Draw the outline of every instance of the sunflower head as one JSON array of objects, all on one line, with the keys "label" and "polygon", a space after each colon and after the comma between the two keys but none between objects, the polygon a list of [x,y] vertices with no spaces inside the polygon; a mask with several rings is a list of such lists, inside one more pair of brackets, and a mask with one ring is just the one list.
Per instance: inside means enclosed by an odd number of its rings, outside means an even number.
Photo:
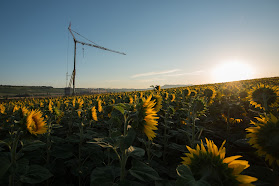
[{"label": "sunflower head", "polygon": [[156,119],[159,119],[159,116],[158,118],[155,110],[154,109],[155,104],[156,106],[155,100],[151,100],[152,96],[151,94],[147,99],[142,98],[142,102],[140,102],[137,106],[138,116],[139,120],[137,128],[145,133],[148,138],[151,142],[156,135],[157,134],[153,131],[155,130],[158,130],[157,126],[158,124]]},{"label": "sunflower head", "polygon": [[97,106],[98,108],[98,112],[100,112],[100,114],[103,110],[102,106],[102,102],[99,98],[98,100]]},{"label": "sunflower head", "polygon": [[162,97],[159,95],[154,95],[153,97],[155,101],[156,105],[155,103],[154,110],[157,112],[159,112],[162,107]]},{"label": "sunflower head", "polygon": [[205,89],[203,93],[205,97],[209,100],[211,100],[215,98],[216,94],[216,92],[214,88],[213,87],[209,87]]},{"label": "sunflower head", "polygon": [[256,86],[250,91],[249,92],[249,96],[250,104],[254,105],[256,108],[258,107],[265,110],[269,107],[276,103],[278,96],[278,88],[275,88],[277,87],[261,84],[260,84]]},{"label": "sunflower head", "polygon": [[63,113],[62,111],[57,108],[59,107],[54,107],[53,111],[54,109],[54,113],[56,118],[56,122],[59,123],[60,123],[60,122],[64,115],[64,111]]},{"label": "sunflower head", "polygon": [[133,99],[130,95],[129,100],[129,104],[133,104]]},{"label": "sunflower head", "polygon": [[154,88],[154,90],[160,91],[161,89],[160,85],[156,85]]},{"label": "sunflower head", "polygon": [[96,106],[92,107],[91,112],[91,116],[94,121],[98,121],[97,116],[97,112],[95,107]]},{"label": "sunflower head", "polygon": [[257,181],[257,178],[245,175],[240,174],[243,170],[249,167],[248,161],[242,160],[235,160],[242,156],[233,156],[225,158],[226,151],[224,146],[225,140],[219,149],[214,143],[213,141],[206,139],[206,144],[205,146],[201,140],[201,144],[196,146],[196,150],[191,148],[192,147],[186,146],[189,152],[190,153],[185,153],[186,157],[182,157],[182,164],[187,165],[191,170],[195,178],[198,179],[204,178],[206,182],[207,182],[211,185],[220,185],[233,186],[243,184],[248,184],[248,185],[252,182]]},{"label": "sunflower head", "polygon": [[239,97],[242,99],[244,99],[248,96],[248,92],[246,91],[242,91],[239,93]]},{"label": "sunflower head", "polygon": [[207,108],[205,103],[203,99],[197,98],[198,99],[193,99],[192,102],[192,107],[191,111],[194,113],[199,114],[203,114],[206,110]]},{"label": "sunflower head", "polygon": [[188,87],[183,90],[183,95],[184,97],[188,97],[189,96],[191,92],[189,88]]},{"label": "sunflower head", "polygon": [[255,118],[258,120],[256,122],[252,121],[250,122],[255,126],[247,128],[246,131],[250,134],[246,134],[247,138],[250,138],[249,143],[252,146],[257,149],[257,153],[261,156],[265,156],[265,160],[269,162],[270,166],[271,165],[276,162],[279,167],[279,120],[272,114],[268,115]]},{"label": "sunflower head", "polygon": [[4,104],[0,104],[0,113],[3,114],[5,113],[5,108]]},{"label": "sunflower head", "polygon": [[247,114],[247,113],[244,107],[240,104],[236,103],[237,104],[233,103],[235,104],[231,104],[227,107],[229,108],[224,109],[224,114],[223,112],[222,116],[225,120],[225,121],[233,124],[242,122],[244,118]]},{"label": "sunflower head", "polygon": [[170,97],[170,101],[173,102],[175,99],[175,94],[172,94],[168,97]]},{"label": "sunflower head", "polygon": [[191,97],[195,97],[197,95],[197,91],[195,90],[191,90],[190,95]]},{"label": "sunflower head", "polygon": [[51,113],[53,113],[53,105],[52,107],[53,104],[51,100],[49,100],[49,103],[48,108]]},{"label": "sunflower head", "polygon": [[167,92],[166,91],[164,96],[165,100],[167,100],[169,96],[169,93]]},{"label": "sunflower head", "polygon": [[22,116],[26,116],[29,112],[29,110],[25,107],[23,106],[22,108],[21,106]]},{"label": "sunflower head", "polygon": [[46,123],[43,118],[42,113],[38,110],[31,110],[27,115],[26,124],[27,128],[30,133],[35,135],[39,134],[43,134],[47,132],[47,128]]},{"label": "sunflower head", "polygon": [[82,98],[78,98],[77,102],[78,104],[78,109],[82,109],[84,101]]}]

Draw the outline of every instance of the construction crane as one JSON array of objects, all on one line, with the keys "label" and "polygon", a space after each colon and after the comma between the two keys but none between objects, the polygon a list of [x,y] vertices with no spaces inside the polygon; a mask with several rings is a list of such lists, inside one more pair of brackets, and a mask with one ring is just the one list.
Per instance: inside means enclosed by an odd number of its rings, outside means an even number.
[{"label": "construction crane", "polygon": [[[84,45],[85,45],[97,48],[108,51],[124,55],[126,55],[125,53],[113,50],[100,46],[96,44],[92,41],[86,38],[80,34],[75,31],[71,29],[71,24],[70,22],[68,29],[72,36],[74,41],[74,68],[72,73],[71,78],[69,82],[69,86],[68,87],[70,88],[72,83],[73,87],[73,93],[71,94],[75,95],[75,84],[76,68],[76,47],[77,43]],[[77,40],[74,35],[73,32],[89,41],[94,44],[92,44],[83,42]]]}]

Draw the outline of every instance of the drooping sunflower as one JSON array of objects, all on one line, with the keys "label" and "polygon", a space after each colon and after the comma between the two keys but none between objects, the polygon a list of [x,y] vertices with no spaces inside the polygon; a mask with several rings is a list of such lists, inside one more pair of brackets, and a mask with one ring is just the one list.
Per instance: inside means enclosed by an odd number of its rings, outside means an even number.
[{"label": "drooping sunflower", "polygon": [[184,97],[188,97],[189,96],[191,92],[189,88],[188,87],[183,90],[183,95]]},{"label": "drooping sunflower", "polygon": [[47,132],[47,128],[46,123],[43,118],[42,113],[38,110],[33,110],[29,112],[27,116],[26,123],[27,128],[30,133],[35,135],[39,134],[43,134]]},{"label": "drooping sunflower", "polygon": [[175,99],[175,94],[171,94],[170,96],[170,100],[172,103]]},{"label": "drooping sunflower", "polygon": [[64,111],[63,113],[58,107],[54,107],[54,110],[53,108],[55,116],[57,124],[59,124],[64,115]]},{"label": "drooping sunflower", "polygon": [[168,92],[165,92],[164,99],[167,100],[168,100],[169,94]]},{"label": "drooping sunflower", "polygon": [[204,91],[203,93],[205,97],[208,102],[208,103],[212,103],[212,100],[215,98],[216,94],[216,90],[212,87],[207,87]]},{"label": "drooping sunflower", "polygon": [[257,122],[251,121],[251,123],[255,126],[247,128],[246,131],[250,133],[245,136],[248,138],[250,138],[249,143],[252,146],[257,149],[257,153],[261,156],[265,156],[265,160],[269,162],[270,166],[271,165],[276,162],[279,167],[279,137],[278,139],[279,133],[279,120],[272,114],[268,115],[270,116],[266,115],[267,116],[260,115],[260,118],[256,116]]},{"label": "drooping sunflower", "polygon": [[278,87],[266,85],[264,84],[259,84],[250,90],[248,94],[249,94],[248,99],[250,100],[250,104],[254,105],[256,109],[258,107],[262,109],[266,110],[274,104],[275,104],[278,98]]},{"label": "drooping sunflower", "polygon": [[182,157],[183,160],[182,163],[190,168],[193,174],[196,179],[201,179],[202,177],[211,185],[216,185],[237,186],[239,185],[244,186],[248,186],[252,185],[251,182],[257,181],[257,178],[246,175],[242,175],[240,174],[242,171],[250,166],[246,160],[235,160],[243,156],[238,155],[225,158],[226,151],[224,146],[225,140],[219,149],[214,143],[213,141],[206,138],[206,142],[207,150],[201,139],[201,146],[197,145],[196,149],[192,149],[190,146],[186,146],[190,153],[185,153],[186,157]]},{"label": "drooping sunflower", "polygon": [[162,97],[160,95],[156,95],[152,97],[154,98],[156,105],[155,103],[154,110],[157,112],[159,112],[162,107]]},{"label": "drooping sunflower", "polygon": [[95,121],[98,121],[97,116],[97,112],[95,107],[96,106],[92,107],[91,112],[92,119]]},{"label": "drooping sunflower", "polygon": [[148,138],[151,142],[156,135],[157,134],[153,131],[155,130],[158,130],[157,125],[158,125],[158,121],[155,119],[159,119],[159,117],[157,117],[157,113],[154,109],[155,103],[156,105],[155,100],[151,100],[152,96],[151,94],[147,99],[144,99],[143,97],[143,102],[141,102],[138,106],[137,104],[137,109],[139,113],[139,117],[140,129],[141,130],[145,133]]}]

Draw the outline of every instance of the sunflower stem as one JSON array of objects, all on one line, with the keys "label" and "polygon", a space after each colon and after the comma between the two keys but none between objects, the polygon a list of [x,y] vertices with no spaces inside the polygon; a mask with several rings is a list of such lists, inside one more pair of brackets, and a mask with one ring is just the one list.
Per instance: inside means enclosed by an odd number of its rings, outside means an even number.
[{"label": "sunflower stem", "polygon": [[81,183],[82,179],[81,174],[82,176],[82,169],[81,171],[82,165],[81,157],[82,153],[82,146],[84,138],[83,126],[83,122],[82,120],[79,126],[80,134],[80,139],[78,153],[79,153],[78,156],[78,170],[79,186],[83,185]]},{"label": "sunflower stem", "polygon": [[15,137],[12,144],[11,153],[11,164],[13,168],[12,170],[12,174],[9,177],[9,186],[14,186],[15,169],[16,165],[16,151],[20,135],[20,132],[22,131],[18,130],[17,131]]},{"label": "sunflower stem", "polygon": [[151,142],[148,138],[147,145],[147,149],[148,161],[150,164],[151,160],[151,144],[150,146]]},{"label": "sunflower stem", "polygon": [[[48,123],[48,127],[47,138],[47,142],[46,147],[47,145],[46,154],[47,152],[46,157],[47,155],[46,160],[46,165],[48,169],[50,166],[50,157],[51,141],[51,128],[52,130],[51,126],[51,122],[50,120],[46,123]],[[49,185],[49,178],[47,181],[47,185]]]},{"label": "sunflower stem", "polygon": [[195,115],[197,114],[193,114],[192,119],[192,134],[191,147],[194,148],[195,143],[194,145],[195,141],[195,125],[196,127],[195,122],[195,117],[196,119]]},{"label": "sunflower stem", "polygon": [[[124,149],[122,152],[120,160],[121,170],[120,181],[123,181],[125,179],[126,173],[126,168],[125,170],[127,160],[128,158],[127,153],[127,149]],[[127,134],[128,118],[128,117],[125,113],[124,116],[124,136],[125,138]]]},{"label": "sunflower stem", "polygon": [[166,164],[166,154],[167,140],[167,119],[166,118],[167,118],[167,114],[166,113],[166,117],[164,120],[164,143],[163,156],[163,160]]}]

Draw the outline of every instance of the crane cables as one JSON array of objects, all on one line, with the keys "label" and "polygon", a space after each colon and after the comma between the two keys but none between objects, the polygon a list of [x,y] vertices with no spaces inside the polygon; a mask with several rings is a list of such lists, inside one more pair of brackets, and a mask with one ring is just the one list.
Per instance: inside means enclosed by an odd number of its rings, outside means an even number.
[{"label": "crane cables", "polygon": [[88,39],[77,32],[71,29],[71,31],[72,31],[86,40],[96,45],[101,46],[96,43]]}]

